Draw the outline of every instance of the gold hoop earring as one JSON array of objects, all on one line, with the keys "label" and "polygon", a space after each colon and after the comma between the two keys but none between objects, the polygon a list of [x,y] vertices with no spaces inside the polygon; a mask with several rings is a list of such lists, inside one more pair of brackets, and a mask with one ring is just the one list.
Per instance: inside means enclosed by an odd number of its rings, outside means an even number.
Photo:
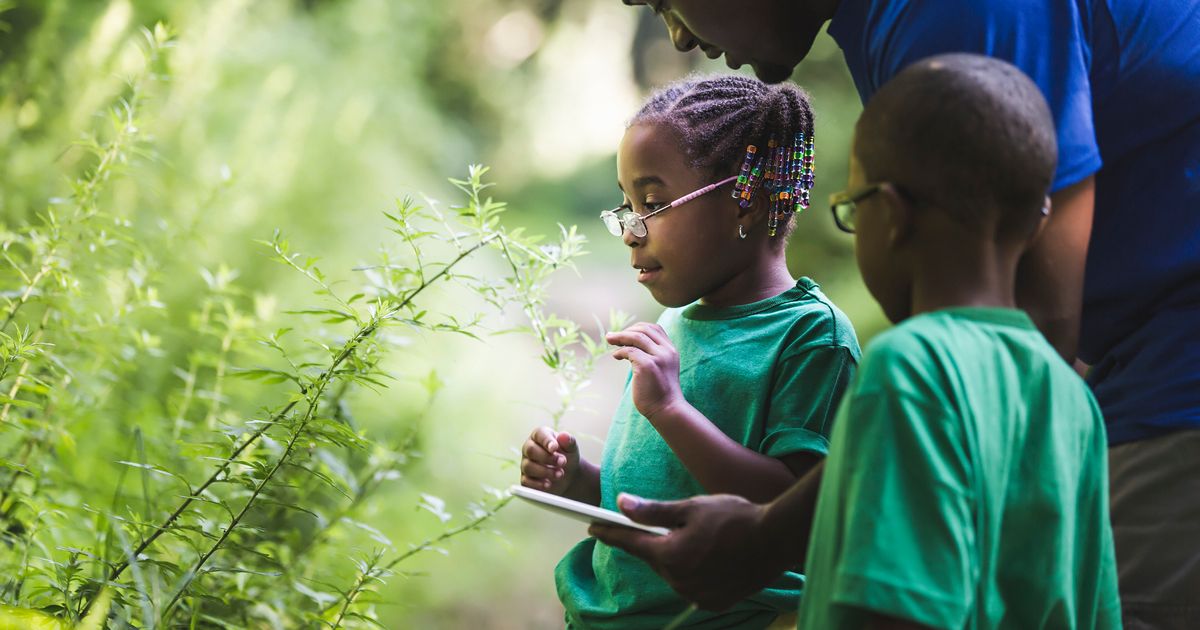
[{"label": "gold hoop earring", "polygon": [[740,224],[738,224],[738,235],[739,239],[746,239],[748,235],[744,230],[743,226]]}]

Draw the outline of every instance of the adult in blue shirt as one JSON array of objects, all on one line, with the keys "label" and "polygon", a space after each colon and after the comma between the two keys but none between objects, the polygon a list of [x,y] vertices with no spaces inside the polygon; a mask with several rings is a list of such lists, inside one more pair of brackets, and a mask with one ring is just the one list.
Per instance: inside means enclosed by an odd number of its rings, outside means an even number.
[{"label": "adult in blue shirt", "polygon": [[[1200,446],[1200,2],[1183,0],[627,0],[626,4],[646,4],[662,16],[678,50],[699,47],[712,58],[724,54],[731,68],[749,63],[762,80],[787,80],[824,25],[840,46],[863,102],[892,76],[918,59],[946,52],[975,52],[1011,61],[1034,80],[1050,104],[1057,128],[1059,149],[1051,224],[1021,264],[1018,300],[1065,359],[1090,366],[1088,380],[1105,414],[1109,440],[1111,508],[1125,620],[1129,627],[1200,628]],[[701,502],[688,509],[715,509],[724,504]],[[687,532],[680,532],[674,544],[678,549]],[[766,544],[760,535],[750,544]]]}]

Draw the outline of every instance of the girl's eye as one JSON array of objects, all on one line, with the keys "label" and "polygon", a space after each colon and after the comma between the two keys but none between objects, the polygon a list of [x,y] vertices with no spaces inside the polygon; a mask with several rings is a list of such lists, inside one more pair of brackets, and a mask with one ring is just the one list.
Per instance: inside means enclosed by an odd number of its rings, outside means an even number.
[{"label": "girl's eye", "polygon": [[668,204],[665,203],[648,201],[644,203],[644,207],[647,212],[652,212],[662,208]]}]

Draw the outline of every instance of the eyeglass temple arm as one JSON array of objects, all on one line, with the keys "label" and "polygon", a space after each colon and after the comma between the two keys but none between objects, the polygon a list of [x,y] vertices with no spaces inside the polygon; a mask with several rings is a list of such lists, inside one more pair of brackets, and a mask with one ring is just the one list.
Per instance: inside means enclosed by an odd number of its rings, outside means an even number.
[{"label": "eyeglass temple arm", "polygon": [[668,209],[683,204],[707,193],[725,184],[737,179],[736,175],[712,184],[711,184],[684,196],[674,201],[656,212]]}]

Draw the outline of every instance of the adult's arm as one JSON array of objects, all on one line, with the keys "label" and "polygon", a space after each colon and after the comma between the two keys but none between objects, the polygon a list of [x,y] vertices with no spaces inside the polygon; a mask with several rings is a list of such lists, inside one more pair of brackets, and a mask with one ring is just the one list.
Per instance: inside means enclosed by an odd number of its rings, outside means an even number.
[{"label": "adult's arm", "polygon": [[644,560],[682,596],[707,610],[723,610],[767,586],[783,572],[804,562],[824,466],[823,461],[768,505],[759,505],[733,495],[711,495],[673,502],[653,502],[622,494],[618,502],[620,509],[634,521],[672,528],[671,534],[659,536],[621,527],[594,525],[588,531],[603,542],[622,549]]},{"label": "adult's arm", "polygon": [[1094,177],[1090,176],[1083,180],[1058,191],[1051,196],[1052,205],[1050,219],[1041,234],[1020,261],[1017,278],[1017,304],[1026,311],[1049,342],[1069,364],[1074,364],[1078,345],[1085,266],[1093,218],[1094,198]]}]

